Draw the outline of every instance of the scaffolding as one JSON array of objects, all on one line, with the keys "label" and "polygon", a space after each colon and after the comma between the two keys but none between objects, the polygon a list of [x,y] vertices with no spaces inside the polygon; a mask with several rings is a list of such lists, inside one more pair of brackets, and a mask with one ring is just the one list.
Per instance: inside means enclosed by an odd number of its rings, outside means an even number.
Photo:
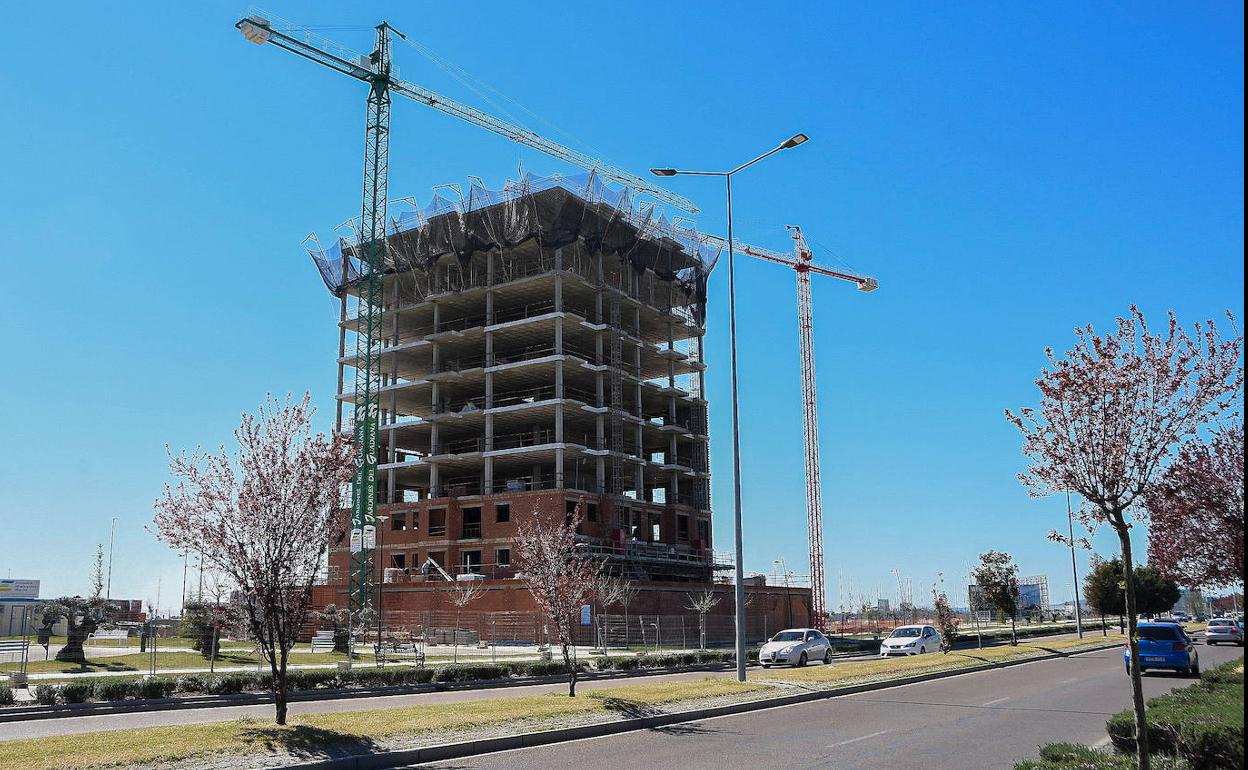
[{"label": "scaffolding", "polygon": [[[379,310],[379,503],[395,504],[453,498],[471,511],[475,498],[554,489],[613,499],[606,523],[619,553],[633,553],[626,541],[661,544],[671,553],[628,567],[635,578],[705,580],[711,570],[708,428],[703,347],[707,278],[719,255],[721,242],[646,206],[637,207],[628,191],[602,184],[593,173],[573,176],[525,177],[492,191],[477,181],[467,187],[447,186],[423,207],[409,198],[401,202],[405,210],[389,221],[384,242]],[[371,252],[356,219],[327,248],[311,237],[307,249],[328,289],[340,300],[339,383],[346,387],[345,369],[365,366],[374,358],[351,354],[350,337],[365,331],[362,256]],[[361,394],[339,388],[339,431],[349,431],[343,413]],[[424,526],[457,539],[432,512]]]}]

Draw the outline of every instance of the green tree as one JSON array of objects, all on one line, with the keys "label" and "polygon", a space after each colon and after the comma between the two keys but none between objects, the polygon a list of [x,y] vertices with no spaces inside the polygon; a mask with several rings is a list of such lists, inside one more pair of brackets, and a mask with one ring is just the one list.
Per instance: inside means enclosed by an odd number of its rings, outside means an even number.
[{"label": "green tree", "polygon": [[1137,590],[1137,612],[1142,615],[1153,616],[1168,614],[1179,602],[1181,591],[1176,581],[1165,576],[1154,567],[1136,565],[1134,572]]},{"label": "green tree", "polygon": [[1088,605],[1101,615],[1103,634],[1107,636],[1107,626],[1104,619],[1108,615],[1122,615],[1124,611],[1124,592],[1122,588],[1122,563],[1120,558],[1105,559],[1093,554],[1090,570],[1084,580],[1084,598]]},{"label": "green tree", "polygon": [[[1091,570],[1085,579],[1085,598],[1091,606],[1103,615],[1116,614],[1123,618],[1125,611],[1125,579],[1122,560],[1118,558],[1106,559],[1094,557]],[[1136,610],[1138,615],[1153,616],[1167,613],[1178,603],[1181,593],[1177,583],[1150,566],[1137,565],[1133,570],[1136,586]]]},{"label": "green tree", "polygon": [[980,602],[984,605],[995,609],[1009,618],[1011,626],[1011,643],[1017,646],[1016,623],[1019,602],[1018,567],[1008,553],[992,550],[980,555],[980,564],[971,571],[980,595]]}]

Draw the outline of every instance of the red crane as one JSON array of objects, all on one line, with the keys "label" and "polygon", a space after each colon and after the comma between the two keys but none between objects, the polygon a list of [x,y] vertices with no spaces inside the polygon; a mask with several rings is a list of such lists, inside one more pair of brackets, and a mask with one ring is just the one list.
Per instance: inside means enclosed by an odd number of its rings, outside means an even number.
[{"label": "red crane", "polygon": [[876,279],[844,271],[827,268],[812,262],[812,255],[799,226],[789,225],[794,243],[794,254],[785,254],[746,244],[733,244],[744,254],[790,267],[796,272],[799,343],[800,351],[808,517],[809,561],[811,580],[812,613],[815,625],[823,630],[827,619],[826,610],[823,535],[815,366],[813,339],[813,312],[810,278],[812,273],[852,282],[862,291],[872,291],[879,287]]}]

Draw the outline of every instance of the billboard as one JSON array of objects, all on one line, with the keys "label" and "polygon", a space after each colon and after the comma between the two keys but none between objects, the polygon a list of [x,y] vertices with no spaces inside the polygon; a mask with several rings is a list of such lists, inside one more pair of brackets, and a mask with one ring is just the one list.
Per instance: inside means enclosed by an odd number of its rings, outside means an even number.
[{"label": "billboard", "polygon": [[38,599],[39,594],[40,580],[10,579],[0,579],[0,602],[26,602]]}]

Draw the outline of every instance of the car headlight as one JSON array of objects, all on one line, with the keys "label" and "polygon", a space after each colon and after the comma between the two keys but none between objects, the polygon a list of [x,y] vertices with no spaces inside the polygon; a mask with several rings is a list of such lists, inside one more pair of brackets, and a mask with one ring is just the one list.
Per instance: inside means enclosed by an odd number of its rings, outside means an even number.
[{"label": "car headlight", "polygon": [[786,654],[791,653],[795,649],[797,645],[788,645],[780,650],[780,652]]},{"label": "car headlight", "polygon": [[917,642],[911,642],[904,645],[906,648],[910,648],[915,646]]}]

